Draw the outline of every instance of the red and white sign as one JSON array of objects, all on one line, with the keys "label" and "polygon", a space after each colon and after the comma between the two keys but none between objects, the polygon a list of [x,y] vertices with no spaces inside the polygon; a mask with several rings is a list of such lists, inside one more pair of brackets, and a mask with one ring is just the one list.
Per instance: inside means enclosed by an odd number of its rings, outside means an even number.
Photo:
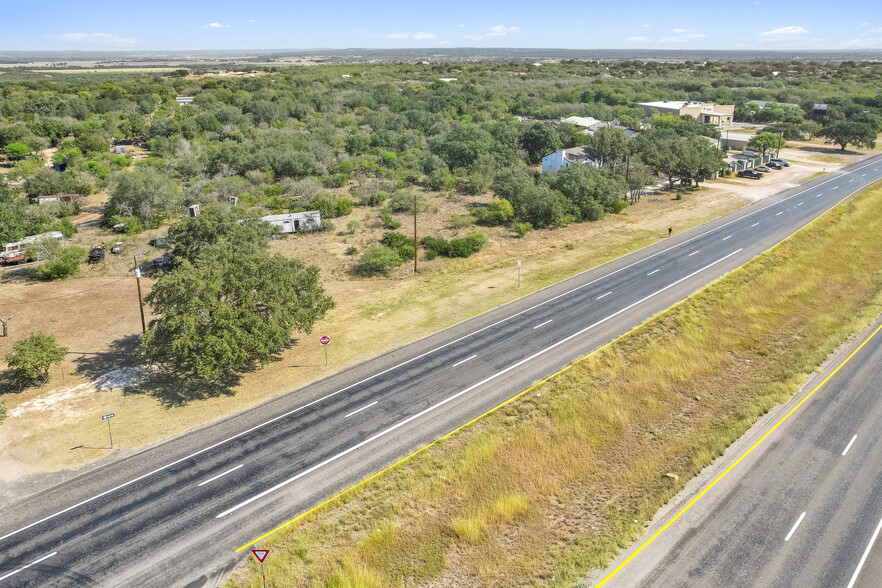
[{"label": "red and white sign", "polygon": [[269,552],[269,550],[251,550],[253,554],[260,563],[264,562]]},{"label": "red and white sign", "polygon": [[330,337],[326,336],[322,336],[320,339],[321,346],[322,345],[328,345],[330,342]]}]

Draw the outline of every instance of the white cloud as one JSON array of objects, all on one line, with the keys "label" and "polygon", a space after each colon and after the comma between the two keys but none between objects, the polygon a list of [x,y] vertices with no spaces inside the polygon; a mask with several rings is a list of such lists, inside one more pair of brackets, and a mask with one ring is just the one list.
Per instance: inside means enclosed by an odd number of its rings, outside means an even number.
[{"label": "white cloud", "polygon": [[79,44],[121,47],[131,47],[136,45],[140,42],[135,39],[122,37],[116,34],[104,33],[63,33],[65,34],[48,35],[48,37]]},{"label": "white cloud", "polygon": [[681,37],[667,37],[659,40],[659,43],[665,44],[676,43],[688,43],[688,39]]},{"label": "white cloud", "polygon": [[467,26],[466,24],[459,24],[458,26],[459,28],[463,28]]},{"label": "white cloud", "polygon": [[435,33],[417,32],[415,33],[395,33],[386,35],[387,38],[394,39],[414,39],[421,40],[432,39],[436,39],[437,35]]},{"label": "white cloud", "polygon": [[635,42],[648,42],[649,40],[647,37],[643,36],[634,36],[626,38],[626,42],[632,43]]},{"label": "white cloud", "polygon": [[449,44],[449,40],[440,40],[433,43],[436,45],[447,45]]},{"label": "white cloud", "polygon": [[640,28],[651,28],[651,25],[649,24],[642,24],[641,23]]},{"label": "white cloud", "polygon": [[676,34],[686,33],[689,32],[688,30],[679,28],[675,28],[670,31],[670,32]]},{"label": "white cloud", "polygon": [[843,46],[850,47],[873,47],[873,48],[882,46],[882,39],[878,38],[860,38],[856,39],[852,39],[843,43]]},{"label": "white cloud", "polygon": [[864,27],[868,26],[871,24],[868,22],[863,22],[859,24],[861,25],[859,26]]},{"label": "white cloud", "polygon": [[875,28],[870,30],[871,33],[882,33],[882,27],[878,27],[880,28]]},{"label": "white cloud", "polygon": [[786,26],[759,33],[758,36],[782,36],[800,34],[808,34],[810,31],[801,26]]},{"label": "white cloud", "polygon": [[217,29],[230,28],[230,25],[226,25],[215,22],[213,22],[201,27],[204,28]]},{"label": "white cloud", "polygon": [[249,19],[244,22],[250,23],[254,23],[257,21],[253,19]]},{"label": "white cloud", "polygon": [[516,26],[507,27],[504,25],[495,25],[497,26],[490,27],[487,36],[505,36],[511,33],[517,33],[521,32],[520,28]]}]

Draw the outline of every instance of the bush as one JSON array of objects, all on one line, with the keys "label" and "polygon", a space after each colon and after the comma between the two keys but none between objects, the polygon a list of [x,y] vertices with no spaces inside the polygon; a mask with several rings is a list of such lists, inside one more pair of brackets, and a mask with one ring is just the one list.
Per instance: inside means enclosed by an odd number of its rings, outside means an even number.
[{"label": "bush", "polygon": [[404,261],[398,253],[386,246],[381,245],[369,248],[361,257],[359,261],[359,269],[362,273],[369,274],[383,274],[387,275],[396,267],[400,266]]},{"label": "bush", "polygon": [[412,212],[414,207],[414,198],[416,201],[417,212],[425,212],[429,207],[427,199],[423,195],[405,191],[397,192],[391,197],[387,206],[388,210],[395,212]]},{"label": "bush", "polygon": [[349,233],[352,234],[359,228],[360,228],[361,224],[358,220],[352,220],[347,223],[346,227]]},{"label": "bush", "polygon": [[477,220],[474,216],[470,215],[459,215],[453,214],[450,221],[452,227],[457,229],[470,227],[475,225]]},{"label": "bush", "polygon": [[415,252],[411,239],[403,234],[395,232],[386,232],[382,238],[381,243],[393,250],[404,260],[410,260],[414,258]]},{"label": "bush", "polygon": [[144,228],[137,217],[133,216],[126,216],[114,215],[108,223],[111,227],[120,224],[124,225],[122,232],[129,235],[139,234],[144,231]]},{"label": "bush", "polygon": [[380,215],[380,219],[384,227],[388,229],[396,229],[401,227],[402,223],[396,220],[392,217],[390,213],[385,212]]},{"label": "bush", "polygon": [[427,236],[420,240],[420,243],[426,252],[426,258],[430,260],[440,256],[448,257],[449,249],[449,243],[445,240],[440,238],[430,237]]},{"label": "bush", "polygon": [[346,256],[347,255],[354,255],[358,253],[358,248],[354,246],[349,246],[345,251]]},{"label": "bush", "polygon": [[39,330],[31,333],[28,337],[13,344],[11,353],[6,356],[7,365],[13,370],[13,382],[22,387],[38,383],[43,384],[49,380],[49,369],[51,365],[59,363],[64,359],[67,349],[59,345],[54,337]]},{"label": "bush", "polygon": [[81,263],[86,254],[85,249],[78,247],[68,247],[63,250],[60,256],[56,259],[48,261],[41,266],[38,271],[45,279],[55,280],[64,279],[76,274],[79,271]]},{"label": "bush", "polygon": [[523,238],[532,228],[532,224],[525,222],[514,222],[514,228],[517,238]]},{"label": "bush", "polygon": [[389,198],[389,193],[381,190],[373,192],[368,192],[360,196],[360,202],[362,205],[373,206],[379,206]]},{"label": "bush", "polygon": [[500,198],[492,200],[483,208],[473,208],[472,212],[481,224],[489,226],[496,226],[504,224],[510,221],[514,218],[514,210],[512,205],[508,200]]}]

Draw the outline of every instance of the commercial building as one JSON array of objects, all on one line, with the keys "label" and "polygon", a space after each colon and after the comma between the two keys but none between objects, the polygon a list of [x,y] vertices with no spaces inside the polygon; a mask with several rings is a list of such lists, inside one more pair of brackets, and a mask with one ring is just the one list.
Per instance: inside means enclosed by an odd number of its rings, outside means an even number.
[{"label": "commercial building", "polygon": [[665,101],[638,103],[637,105],[650,115],[653,111],[663,114],[672,114],[678,116],[688,115],[694,117],[700,124],[712,124],[716,126],[731,126],[733,120],[735,105],[721,105],[713,103],[705,103],[693,101]]}]

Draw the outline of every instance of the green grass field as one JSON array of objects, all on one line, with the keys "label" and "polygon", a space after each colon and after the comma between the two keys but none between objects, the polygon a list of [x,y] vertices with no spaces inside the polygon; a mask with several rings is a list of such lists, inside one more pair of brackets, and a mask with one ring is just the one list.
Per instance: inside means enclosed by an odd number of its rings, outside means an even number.
[{"label": "green grass field", "polygon": [[[262,543],[273,551],[267,561],[268,585],[356,587],[423,585],[571,586],[590,569],[603,565],[642,532],[644,522],[770,408],[789,399],[831,351],[882,312],[882,189],[876,188],[837,208],[775,249],[729,275],[483,419],[436,444],[393,469],[345,493]],[[259,568],[250,560],[227,582],[227,588],[260,587]]]}]

